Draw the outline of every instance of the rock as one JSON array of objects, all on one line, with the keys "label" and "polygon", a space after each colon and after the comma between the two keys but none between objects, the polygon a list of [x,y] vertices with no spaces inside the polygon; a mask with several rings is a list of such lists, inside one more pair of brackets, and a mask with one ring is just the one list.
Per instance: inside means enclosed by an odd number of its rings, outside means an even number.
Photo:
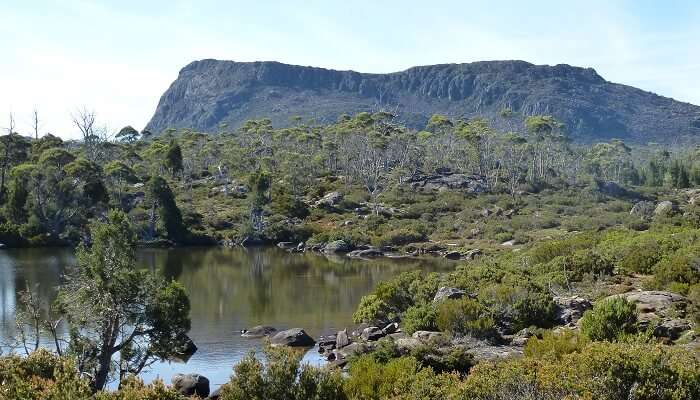
[{"label": "rock", "polygon": [[482,209],[480,213],[481,216],[485,217],[489,217],[491,215],[492,211],[488,209]]},{"label": "rock", "polygon": [[320,199],[314,203],[314,206],[319,207],[333,207],[337,205],[343,198],[344,196],[341,192],[336,191],[330,192],[326,194]]},{"label": "rock", "polygon": [[646,219],[650,218],[654,215],[655,207],[653,202],[647,201],[639,201],[633,205],[630,211],[630,215],[640,217],[638,218]]},{"label": "rock", "polygon": [[328,337],[319,339],[318,345],[319,349],[319,353],[323,353],[331,351],[335,349],[336,347],[336,341],[337,343],[336,337],[332,336],[334,337]]},{"label": "rock", "polygon": [[505,211],[504,211],[503,215],[506,217],[510,218],[510,217],[514,216],[516,211],[513,209],[509,209]]},{"label": "rock", "polygon": [[469,349],[468,353],[472,355],[476,361],[484,361],[502,359],[520,356],[524,355],[522,347],[512,346],[504,346],[485,344],[484,345],[475,347]]},{"label": "rock", "polygon": [[367,249],[360,249],[352,251],[347,254],[348,257],[357,258],[373,258],[382,257],[385,255],[383,251],[379,249],[375,248],[371,248]]},{"label": "rock", "polygon": [[467,260],[474,260],[482,254],[481,250],[479,249],[472,249],[463,254],[463,258]]},{"label": "rock", "polygon": [[208,397],[210,393],[210,387],[209,380],[204,376],[197,374],[176,374],[172,379],[173,388],[179,393],[185,396],[198,396],[202,398]]},{"label": "rock", "polygon": [[354,342],[342,348],[337,350],[335,354],[337,358],[344,358],[346,359],[356,355],[360,355],[368,353],[374,350],[376,344],[372,342]]},{"label": "rock", "polygon": [[333,254],[336,253],[347,253],[352,250],[352,246],[346,242],[342,240],[338,240],[327,243],[324,249],[324,252]]},{"label": "rock", "polygon": [[431,175],[427,175],[417,174],[413,176],[403,178],[404,182],[410,185],[411,189],[419,191],[427,191],[432,192],[446,190],[460,190],[467,193],[485,193],[488,189],[485,178],[477,175],[456,174],[449,171],[441,171]]},{"label": "rock", "polygon": [[444,337],[444,333],[442,332],[428,331],[417,331],[413,333],[412,338],[417,339],[423,342],[427,342],[436,339]]},{"label": "rock", "polygon": [[676,213],[677,209],[676,205],[670,201],[661,201],[656,207],[654,211],[654,215],[657,216],[666,217],[671,216]]},{"label": "rock", "polygon": [[452,260],[457,260],[461,259],[462,255],[459,251],[450,251],[446,253],[445,253],[443,257]]},{"label": "rock", "polygon": [[273,346],[307,347],[313,346],[315,344],[315,340],[306,333],[303,329],[299,328],[292,328],[278,333],[271,338],[270,341]]},{"label": "rock", "polygon": [[348,335],[347,329],[338,332],[336,336],[336,347],[340,349],[346,346],[350,343]]},{"label": "rock", "polygon": [[409,353],[412,350],[422,345],[422,341],[416,338],[410,337],[405,338],[400,338],[395,340],[394,342],[399,351],[403,354]]},{"label": "rock", "polygon": [[470,232],[470,237],[473,238],[478,236],[482,233],[481,229],[477,228],[472,228]]},{"label": "rock", "polygon": [[293,242],[279,242],[278,244],[277,242],[277,247],[283,249],[288,250],[292,249],[296,247],[296,244]]},{"label": "rock", "polygon": [[258,325],[249,329],[245,329],[241,331],[241,336],[248,338],[260,338],[268,336],[273,334],[278,331],[276,328],[268,326],[262,326]]},{"label": "rock", "polygon": [[627,301],[635,303],[639,314],[638,318],[640,322],[646,322],[663,319],[671,319],[685,316],[688,300],[682,295],[666,291],[633,291],[617,295],[610,296],[607,298],[620,297],[626,299]]},{"label": "rock", "polygon": [[392,322],[385,326],[382,330],[382,332],[386,335],[390,335],[395,333],[399,331],[399,324],[395,322]]},{"label": "rock", "polygon": [[221,388],[217,388],[212,392],[211,393],[207,399],[212,400],[219,400],[221,396]]},{"label": "rock", "polygon": [[501,242],[501,246],[508,247],[512,247],[517,244],[516,240],[512,239],[507,241],[506,241],[502,243]]},{"label": "rock", "polygon": [[592,304],[589,300],[579,296],[575,296],[563,297],[557,296],[553,298],[553,300],[557,307],[555,317],[558,322],[565,325],[576,324],[586,310],[592,308]]},{"label": "rock", "polygon": [[530,337],[534,336],[532,332],[527,328],[525,328],[520,331],[516,333],[513,337],[511,341],[511,345],[514,346],[525,346]]},{"label": "rock", "polygon": [[661,338],[666,338],[673,341],[679,338],[683,332],[689,331],[692,327],[690,323],[686,320],[680,319],[672,319],[661,322],[658,326],[656,326],[653,331],[653,336]]},{"label": "rock", "polygon": [[434,303],[440,302],[446,299],[458,299],[463,297],[467,295],[466,291],[460,289],[448,287],[440,287],[436,293],[433,300]]},{"label": "rock", "polygon": [[374,326],[373,326],[365,328],[362,332],[361,337],[361,338],[367,341],[374,341],[378,340],[386,335],[383,331],[383,330],[378,327]]}]

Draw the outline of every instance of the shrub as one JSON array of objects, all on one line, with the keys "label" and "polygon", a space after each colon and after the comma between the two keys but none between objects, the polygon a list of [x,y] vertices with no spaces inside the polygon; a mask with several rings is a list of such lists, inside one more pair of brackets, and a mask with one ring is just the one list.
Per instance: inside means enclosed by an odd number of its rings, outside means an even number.
[{"label": "shrub", "polygon": [[336,372],[300,364],[302,354],[292,349],[267,347],[264,352],[268,363],[262,364],[252,352],[244,359],[234,366],[234,374],[229,382],[222,386],[220,400],[304,400],[308,399],[327,400],[341,400],[345,398],[342,389],[342,377]]},{"label": "shrub", "polygon": [[524,352],[527,357],[538,358],[544,358],[560,360],[564,355],[581,351],[587,343],[586,338],[573,330],[562,330],[557,332],[547,331],[543,333],[541,338],[533,337],[528,340],[524,349]]},{"label": "shrub", "polygon": [[622,335],[634,333],[636,329],[637,314],[635,305],[620,297],[614,297],[595,304],[593,308],[585,312],[581,321],[581,331],[585,336],[594,341],[614,341],[619,339]]},{"label": "shrub", "polygon": [[438,306],[437,325],[441,330],[457,336],[463,336],[467,335],[479,338],[489,337],[495,334],[495,327],[493,319],[488,314],[487,309],[477,302],[468,298],[463,298],[456,300],[445,300]]},{"label": "shrub", "polygon": [[693,245],[695,246],[686,247],[664,257],[659,263],[654,266],[654,271],[655,281],[661,286],[666,286],[673,282],[692,285],[700,282],[700,245]]},{"label": "shrub", "polygon": [[401,325],[403,331],[409,334],[411,334],[419,330],[423,330],[434,331],[438,329],[437,322],[437,318],[438,314],[436,308],[430,303],[426,304],[416,305],[407,309],[402,318]]},{"label": "shrub", "polygon": [[488,307],[490,313],[503,331],[507,333],[513,333],[530,326],[547,327],[551,326],[556,312],[556,307],[550,295],[525,288],[513,286],[509,284],[494,284],[483,287],[479,294],[479,301]]}]

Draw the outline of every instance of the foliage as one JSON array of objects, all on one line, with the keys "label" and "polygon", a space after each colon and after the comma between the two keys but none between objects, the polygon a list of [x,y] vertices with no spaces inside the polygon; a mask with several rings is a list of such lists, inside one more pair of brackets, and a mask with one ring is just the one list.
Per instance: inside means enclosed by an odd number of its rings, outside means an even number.
[{"label": "foliage", "polygon": [[619,339],[626,334],[634,333],[636,329],[637,316],[635,305],[620,297],[614,297],[595,304],[593,308],[585,312],[581,321],[581,330],[582,334],[594,341],[614,341]]}]

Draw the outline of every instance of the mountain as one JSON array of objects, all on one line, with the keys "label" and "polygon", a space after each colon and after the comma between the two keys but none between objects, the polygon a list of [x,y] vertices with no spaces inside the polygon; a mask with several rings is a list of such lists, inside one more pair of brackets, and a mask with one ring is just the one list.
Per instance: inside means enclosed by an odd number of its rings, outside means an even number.
[{"label": "mountain", "polygon": [[374,74],[290,65],[274,62],[238,62],[207,59],[191,63],[181,70],[178,77],[162,96],[147,129],[156,133],[168,128],[189,128],[207,132],[235,129],[249,119],[270,118],[275,126],[286,126],[294,115],[313,119],[320,123],[334,122],[340,114],[385,110],[396,112],[402,121],[409,126],[420,129],[432,114],[444,114],[459,118],[482,116],[491,119],[495,125],[504,128],[512,125],[499,116],[501,110],[510,109],[516,112],[516,118],[536,114],[550,114],[564,122],[569,134],[578,141],[618,138],[634,142],[665,141],[679,138],[700,137],[700,107],[661,96],[625,85],[608,82],[593,69],[561,65],[552,66],[535,65],[522,61],[493,61],[413,67],[404,71],[385,74]]}]

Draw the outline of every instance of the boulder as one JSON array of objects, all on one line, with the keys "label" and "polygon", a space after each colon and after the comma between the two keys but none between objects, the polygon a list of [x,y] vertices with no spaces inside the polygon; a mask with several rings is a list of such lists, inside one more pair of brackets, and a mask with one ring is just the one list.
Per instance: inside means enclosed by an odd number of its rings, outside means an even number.
[{"label": "boulder", "polygon": [[347,329],[338,332],[336,336],[336,348],[342,348],[350,344]]},{"label": "boulder", "polygon": [[221,397],[221,388],[218,388],[211,392],[208,398],[206,399],[213,400],[219,400]]},{"label": "boulder", "polygon": [[372,258],[383,257],[385,253],[381,250],[376,248],[369,248],[367,249],[360,249],[352,251],[347,254],[348,257],[357,258]]},{"label": "boulder", "polygon": [[268,326],[262,326],[258,325],[249,329],[244,329],[240,332],[242,337],[251,338],[260,338],[268,336],[273,334],[278,331],[276,328]]},{"label": "boulder", "polygon": [[365,340],[366,341],[374,341],[378,340],[386,335],[383,331],[383,330],[378,327],[374,326],[373,326],[365,328],[362,332],[361,337],[361,338]]},{"label": "boulder", "polygon": [[433,300],[434,303],[440,302],[447,299],[458,299],[463,297],[467,295],[466,291],[460,289],[448,287],[440,287],[436,293]]},{"label": "boulder", "polygon": [[306,347],[310,347],[315,344],[315,340],[310,336],[301,328],[292,328],[278,333],[271,338],[270,343],[274,346]]},{"label": "boulder", "polygon": [[516,333],[513,337],[511,341],[511,345],[514,346],[525,346],[525,345],[531,336],[535,335],[527,328],[525,328],[520,331]]},{"label": "boulder", "polygon": [[418,347],[422,344],[422,341],[416,338],[410,337],[405,338],[397,338],[394,342],[398,350],[403,354],[407,354],[412,350]]},{"label": "boulder", "polygon": [[198,374],[176,374],[172,379],[173,388],[179,393],[185,396],[197,396],[203,398],[209,397],[210,391],[210,384],[207,378]]},{"label": "boulder", "polygon": [[639,201],[633,205],[630,211],[630,215],[645,219],[651,218],[654,215],[655,207],[654,203],[649,201]]},{"label": "boulder", "polygon": [[555,317],[558,322],[565,325],[576,324],[586,310],[592,308],[592,304],[589,300],[579,296],[569,296],[567,297],[557,296],[553,298],[553,300],[557,307]]},{"label": "boulder", "polygon": [[354,342],[340,349],[335,352],[337,358],[342,358],[346,359],[356,355],[360,355],[368,353],[374,350],[376,344],[372,342]]},{"label": "boulder", "polygon": [[332,254],[341,253],[347,253],[352,250],[352,246],[346,242],[342,240],[338,240],[327,243],[324,248],[324,252]]},{"label": "boulder", "polygon": [[385,326],[382,330],[385,335],[390,335],[395,333],[399,331],[399,327],[398,323],[394,322],[392,322]]},{"label": "boulder", "polygon": [[516,240],[512,239],[507,241],[506,241],[502,243],[501,242],[501,246],[508,247],[512,247],[517,244]]},{"label": "boulder", "polygon": [[413,333],[412,338],[417,339],[423,342],[427,342],[436,339],[444,337],[445,334],[443,332],[427,331],[417,331]]},{"label": "boulder", "polygon": [[481,256],[482,253],[480,249],[473,249],[469,250],[463,254],[463,258],[467,260],[474,260],[478,257]]},{"label": "boulder", "polygon": [[654,215],[657,216],[665,217],[673,215],[677,211],[677,207],[673,202],[669,201],[663,201],[658,203],[654,211]]},{"label": "boulder", "polygon": [[319,353],[324,353],[329,352],[335,349],[337,340],[335,336],[331,336],[331,337],[320,338],[318,344],[319,349]]},{"label": "boulder", "polygon": [[288,250],[292,249],[296,247],[296,244],[293,242],[279,242],[278,244],[277,242],[277,247],[281,248],[282,249]]},{"label": "boulder", "polygon": [[450,252],[446,252],[443,257],[452,260],[459,260],[463,257],[462,256],[461,252],[457,251],[448,251]]},{"label": "boulder", "polygon": [[682,319],[670,319],[662,322],[654,328],[653,333],[654,337],[664,338],[668,339],[672,341],[678,339],[681,335],[683,333],[691,329],[692,327],[690,323],[686,320]]},{"label": "boulder", "polygon": [[633,291],[625,293],[608,297],[608,298],[617,297],[623,298],[630,302],[635,303],[639,316],[639,322],[647,322],[655,320],[681,318],[685,316],[688,300],[683,296],[679,294],[666,291]]},{"label": "boulder", "polygon": [[341,192],[336,191],[330,192],[326,194],[320,199],[314,203],[314,206],[319,207],[332,207],[336,205],[341,202],[344,196]]}]

